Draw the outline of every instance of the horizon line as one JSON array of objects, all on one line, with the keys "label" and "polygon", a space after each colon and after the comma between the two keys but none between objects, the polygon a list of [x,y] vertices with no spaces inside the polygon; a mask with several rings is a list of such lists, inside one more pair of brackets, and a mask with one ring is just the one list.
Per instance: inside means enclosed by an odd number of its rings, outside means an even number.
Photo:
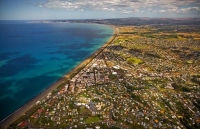
[{"label": "horizon line", "polygon": [[28,20],[26,21],[33,20],[100,20],[115,19],[119,19],[134,18],[142,18],[157,19],[189,19],[200,18],[200,16],[198,17],[176,17],[178,18],[170,17],[131,17],[117,18],[83,18],[77,19],[79,18],[69,19],[0,19],[0,21],[4,21],[9,20],[10,21],[12,20],[15,21],[13,20],[17,21],[21,21]]}]

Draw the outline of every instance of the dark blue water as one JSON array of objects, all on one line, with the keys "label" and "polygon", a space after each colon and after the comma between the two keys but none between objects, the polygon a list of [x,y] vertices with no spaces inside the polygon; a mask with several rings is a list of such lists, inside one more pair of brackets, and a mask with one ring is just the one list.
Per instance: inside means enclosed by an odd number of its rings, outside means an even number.
[{"label": "dark blue water", "polygon": [[104,25],[90,24],[76,24],[66,23],[32,24],[26,23],[22,21],[18,22],[10,21],[0,21],[0,121],[12,113],[26,103],[31,99],[40,93],[54,82],[72,69],[89,56],[99,48],[111,37],[113,30],[112,28]]}]

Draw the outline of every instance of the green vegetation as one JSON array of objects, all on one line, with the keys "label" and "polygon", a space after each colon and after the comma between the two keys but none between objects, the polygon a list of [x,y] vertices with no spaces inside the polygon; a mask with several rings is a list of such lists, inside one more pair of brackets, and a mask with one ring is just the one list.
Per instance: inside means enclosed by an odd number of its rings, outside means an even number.
[{"label": "green vegetation", "polygon": [[138,32],[124,32],[121,34],[138,34]]},{"label": "green vegetation", "polygon": [[191,80],[192,81],[200,85],[200,75],[194,75]]},{"label": "green vegetation", "polygon": [[109,77],[109,79],[114,80],[118,79],[117,78],[117,76],[112,74],[110,74]]},{"label": "green vegetation", "polygon": [[142,100],[140,96],[136,95],[133,93],[131,95],[132,99],[136,100],[134,101],[142,102]]},{"label": "green vegetation", "polygon": [[193,60],[188,60],[187,63],[189,64],[193,64]]},{"label": "green vegetation", "polygon": [[172,83],[172,87],[175,89],[173,90],[185,92],[190,92],[191,90],[187,87],[182,86],[176,83]]},{"label": "green vegetation", "polygon": [[155,58],[161,58],[161,56],[159,54],[155,53],[144,53],[147,54],[149,56],[151,56]]},{"label": "green vegetation", "polygon": [[131,64],[142,64],[144,62],[142,60],[135,57],[129,57],[131,58],[127,58],[127,62]]},{"label": "green vegetation", "polygon": [[87,111],[87,109],[85,107],[81,106],[80,110],[80,114],[81,114]]},{"label": "green vegetation", "polygon": [[199,110],[200,108],[200,100],[196,100],[198,101],[193,101],[193,103]]},{"label": "green vegetation", "polygon": [[82,92],[78,94],[79,97],[90,98],[91,96],[86,92]]},{"label": "green vegetation", "polygon": [[100,121],[99,117],[91,117],[87,118],[85,122],[88,124],[88,123],[92,123],[95,122],[95,123]]}]

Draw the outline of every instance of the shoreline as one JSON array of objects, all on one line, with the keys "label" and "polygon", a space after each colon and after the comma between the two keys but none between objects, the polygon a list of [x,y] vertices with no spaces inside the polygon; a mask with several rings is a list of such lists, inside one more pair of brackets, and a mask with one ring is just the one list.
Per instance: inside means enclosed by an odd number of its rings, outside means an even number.
[{"label": "shoreline", "polygon": [[97,56],[110,44],[114,41],[117,35],[118,31],[116,27],[115,26],[107,25],[113,28],[113,33],[111,37],[98,49],[91,55],[87,58],[84,60],[74,68],[67,73],[61,78],[56,81],[43,91],[29,101],[21,107],[18,109],[13,113],[8,116],[0,122],[0,128],[2,129],[7,127],[12,123],[15,121],[27,111],[35,105],[37,101],[39,101],[45,98],[48,94],[49,93],[53,91],[53,90],[58,88],[61,84],[65,83],[66,81],[70,79],[74,76],[83,68],[89,63]]}]

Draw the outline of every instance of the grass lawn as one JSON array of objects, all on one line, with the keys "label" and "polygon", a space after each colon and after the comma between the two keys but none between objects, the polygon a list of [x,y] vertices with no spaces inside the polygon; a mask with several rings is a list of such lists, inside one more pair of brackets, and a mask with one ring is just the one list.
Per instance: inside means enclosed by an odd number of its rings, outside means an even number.
[{"label": "grass lawn", "polygon": [[94,122],[95,124],[95,122],[99,122],[100,121],[99,117],[90,117],[88,118],[87,118],[85,122],[86,122],[86,124]]},{"label": "grass lawn", "polygon": [[188,60],[187,63],[189,64],[193,64],[193,60]]},{"label": "grass lawn", "polygon": [[143,61],[139,59],[134,57],[129,57],[131,58],[127,58],[127,62],[129,63],[138,64],[142,64],[143,62]]},{"label": "grass lawn", "polygon": [[87,109],[85,107],[81,106],[80,110],[80,114],[81,114],[87,111]]}]

